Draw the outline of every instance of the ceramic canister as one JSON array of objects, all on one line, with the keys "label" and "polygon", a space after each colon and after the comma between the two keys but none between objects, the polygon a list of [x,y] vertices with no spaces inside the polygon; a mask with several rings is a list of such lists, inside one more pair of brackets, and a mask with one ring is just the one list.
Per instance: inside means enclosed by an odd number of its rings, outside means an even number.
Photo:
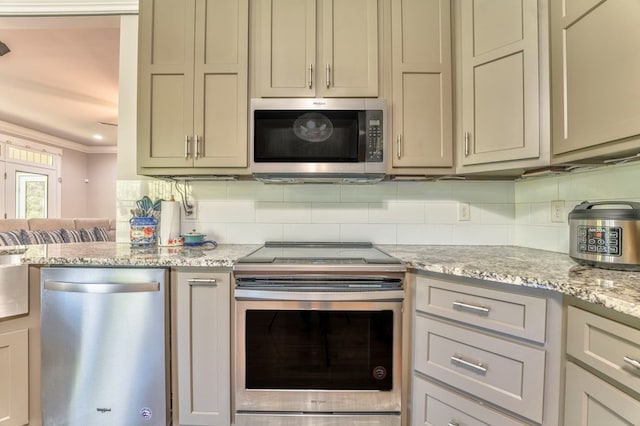
[{"label": "ceramic canister", "polygon": [[156,233],[156,229],[158,221],[153,217],[134,217],[130,219],[130,241],[132,245],[149,245],[156,244],[157,240]]}]

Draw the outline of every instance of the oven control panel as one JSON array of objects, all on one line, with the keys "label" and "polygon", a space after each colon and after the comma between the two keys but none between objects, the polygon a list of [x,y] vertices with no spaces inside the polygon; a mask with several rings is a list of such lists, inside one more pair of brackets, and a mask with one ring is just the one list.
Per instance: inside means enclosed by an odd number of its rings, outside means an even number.
[{"label": "oven control panel", "polygon": [[577,226],[577,248],[579,253],[613,256],[620,256],[622,248],[622,228],[618,227],[598,226]]}]

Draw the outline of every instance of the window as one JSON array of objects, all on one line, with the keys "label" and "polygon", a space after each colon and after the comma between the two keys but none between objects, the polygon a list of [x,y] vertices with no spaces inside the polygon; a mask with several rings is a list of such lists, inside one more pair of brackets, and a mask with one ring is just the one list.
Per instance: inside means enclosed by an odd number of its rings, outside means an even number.
[{"label": "window", "polygon": [[60,158],[60,154],[51,152],[56,149],[46,148],[34,143],[22,146],[18,141],[7,142],[4,159],[5,179],[4,191],[5,211],[5,218],[22,218],[26,219],[35,218],[58,217],[60,213],[60,186],[58,181]]}]

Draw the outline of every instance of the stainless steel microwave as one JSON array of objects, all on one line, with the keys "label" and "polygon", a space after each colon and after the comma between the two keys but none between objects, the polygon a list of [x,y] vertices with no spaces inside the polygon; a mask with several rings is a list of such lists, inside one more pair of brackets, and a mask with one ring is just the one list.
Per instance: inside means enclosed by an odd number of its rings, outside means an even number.
[{"label": "stainless steel microwave", "polygon": [[255,179],[270,183],[312,183],[319,182],[342,183],[374,183],[383,179],[386,172],[386,133],[387,125],[386,102],[381,99],[360,98],[320,99],[272,99],[252,99],[250,110],[250,168]]}]

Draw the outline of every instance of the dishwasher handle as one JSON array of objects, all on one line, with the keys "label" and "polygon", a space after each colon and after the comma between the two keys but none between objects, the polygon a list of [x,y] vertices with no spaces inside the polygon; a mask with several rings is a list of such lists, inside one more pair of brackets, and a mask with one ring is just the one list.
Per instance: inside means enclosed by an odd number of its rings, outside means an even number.
[{"label": "dishwasher handle", "polygon": [[44,280],[44,289],[55,291],[67,292],[86,293],[111,294],[112,293],[128,293],[151,292],[160,291],[160,283],[156,281],[136,283],[85,283],[69,282],[49,280]]}]

